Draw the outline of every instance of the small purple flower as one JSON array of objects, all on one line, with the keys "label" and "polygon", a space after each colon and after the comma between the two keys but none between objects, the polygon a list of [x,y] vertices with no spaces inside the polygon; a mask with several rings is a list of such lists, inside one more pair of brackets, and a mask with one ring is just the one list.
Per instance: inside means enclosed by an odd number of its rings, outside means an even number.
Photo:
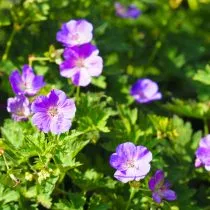
[{"label": "small purple flower", "polygon": [[201,139],[201,140],[199,144],[199,148],[197,149],[196,154],[195,167],[199,167],[204,166],[207,171],[210,171],[210,134],[208,135]]},{"label": "small purple flower", "polygon": [[57,41],[61,42],[64,46],[69,47],[75,46],[87,43],[91,41],[93,36],[92,33],[93,28],[92,24],[85,20],[72,20],[68,22],[63,24],[60,31],[58,31],[56,37]]},{"label": "small purple flower", "polygon": [[116,171],[114,175],[115,178],[124,183],[134,180],[139,181],[139,180],[144,178],[150,170],[150,162],[152,159],[152,154],[146,147],[142,146],[135,146],[133,143],[129,142],[125,142],[127,143],[120,144],[116,149],[116,153],[113,153],[110,158],[110,164],[114,169],[115,167]]},{"label": "small purple flower", "polygon": [[23,94],[29,96],[34,96],[45,84],[43,80],[43,76],[36,76],[33,71],[33,70],[30,66],[26,65],[25,64],[22,68],[22,76],[18,71],[18,70],[13,71],[9,77],[10,83],[15,94],[20,95],[18,94]]},{"label": "small purple flower", "polygon": [[75,115],[76,109],[74,101],[72,99],[68,99],[63,91],[59,90],[51,90],[51,92],[46,96],[38,96],[32,104],[31,107],[32,111],[34,114],[32,118],[32,120],[33,124],[37,126],[40,130],[46,133],[51,131],[54,134],[58,134],[66,132],[70,129],[71,125],[71,122]]},{"label": "small purple flower", "polygon": [[116,15],[123,18],[131,18],[135,19],[139,17],[141,13],[141,12],[135,5],[131,5],[127,7],[127,8],[118,2],[117,3],[116,1],[115,6]]},{"label": "small purple flower", "polygon": [[12,113],[12,118],[16,121],[23,121],[27,120],[30,114],[29,100],[23,95],[19,95],[13,98],[8,98],[7,105],[7,111],[11,113]]},{"label": "small purple flower", "polygon": [[91,77],[95,77],[99,76],[102,72],[103,66],[103,62],[102,58],[98,55],[99,51],[98,50],[95,46],[89,43],[79,46],[72,47],[70,48],[66,48],[63,54],[65,60],[60,64],[60,74],[64,77],[71,78],[73,83],[77,86],[87,86],[91,81]]},{"label": "small purple flower", "polygon": [[160,100],[162,98],[162,94],[159,92],[158,91],[158,87],[157,83],[149,79],[145,78],[146,79],[139,79],[131,88],[130,93],[134,98],[137,102],[142,103],[147,103],[156,100]]},{"label": "small purple flower", "polygon": [[162,199],[168,200],[171,201],[176,200],[176,193],[172,190],[168,189],[172,186],[171,185],[168,181],[164,181],[164,172],[161,170],[157,170],[154,176],[150,179],[148,184],[150,189],[152,192],[152,196],[154,201],[158,203],[161,203]]}]

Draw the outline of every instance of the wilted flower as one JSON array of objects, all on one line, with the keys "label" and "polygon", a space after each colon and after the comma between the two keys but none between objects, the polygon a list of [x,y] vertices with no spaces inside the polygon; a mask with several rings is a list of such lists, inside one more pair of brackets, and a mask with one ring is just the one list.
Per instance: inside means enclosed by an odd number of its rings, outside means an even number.
[{"label": "wilted flower", "polygon": [[123,18],[131,18],[135,19],[139,17],[141,13],[141,12],[135,5],[131,5],[127,7],[127,8],[118,2],[116,2],[115,5],[115,10],[117,15]]},{"label": "wilted flower", "polygon": [[23,121],[27,120],[30,114],[29,101],[24,95],[19,95],[13,98],[8,98],[7,103],[7,111],[11,113],[12,113],[12,118],[16,121]]},{"label": "wilted flower", "polygon": [[120,144],[116,149],[116,153],[113,153],[110,158],[110,164],[114,169],[115,167],[116,171],[114,175],[115,178],[124,183],[134,180],[139,181],[139,180],[144,178],[150,170],[150,162],[152,159],[152,154],[146,147],[142,146],[135,146],[133,143],[129,142],[125,142],[127,143]]},{"label": "wilted flower", "polygon": [[71,78],[73,83],[78,86],[87,86],[91,81],[91,77],[95,77],[99,76],[102,72],[103,66],[103,62],[102,58],[98,55],[99,52],[97,48],[93,45],[89,43],[79,46],[72,47],[70,48],[66,48],[63,55],[65,60],[60,65],[60,74],[65,77],[70,78]]},{"label": "wilted flower", "polygon": [[196,152],[196,156],[195,167],[199,167],[204,166],[206,170],[210,171],[210,135],[208,135],[201,139],[201,140],[199,144],[199,147]]},{"label": "wilted flower", "polygon": [[148,184],[150,189],[152,192],[152,196],[154,201],[158,203],[161,203],[162,199],[169,200],[169,201],[176,200],[176,193],[172,190],[168,189],[171,187],[171,184],[167,181],[164,180],[164,172],[161,170],[157,170],[154,176],[150,179]]},{"label": "wilted flower", "polygon": [[43,76],[36,76],[33,71],[33,70],[30,66],[26,65],[25,64],[22,68],[22,75],[16,70],[12,72],[9,79],[10,81],[10,83],[15,94],[23,94],[28,96],[32,96],[36,94],[45,84],[43,80]]},{"label": "wilted flower", "polygon": [[41,130],[46,133],[51,131],[52,133],[57,134],[63,133],[69,130],[71,126],[71,122],[73,118],[75,115],[76,109],[74,101],[72,99],[68,99],[63,91],[59,90],[51,90],[51,92],[46,96],[38,96],[32,104],[31,107],[32,111],[34,114],[32,118],[32,121],[34,125],[35,125]]},{"label": "wilted flower", "polygon": [[162,98],[162,94],[159,92],[158,91],[158,87],[157,83],[149,79],[145,78],[146,79],[140,79],[131,87],[130,94],[134,97],[137,102],[142,103],[147,103],[152,101],[161,99]]},{"label": "wilted flower", "polygon": [[93,28],[92,24],[85,20],[72,20],[68,22],[63,24],[60,31],[58,31],[56,37],[57,41],[61,42],[64,46],[69,47],[70,47],[87,43],[91,41],[93,36],[92,33]]}]

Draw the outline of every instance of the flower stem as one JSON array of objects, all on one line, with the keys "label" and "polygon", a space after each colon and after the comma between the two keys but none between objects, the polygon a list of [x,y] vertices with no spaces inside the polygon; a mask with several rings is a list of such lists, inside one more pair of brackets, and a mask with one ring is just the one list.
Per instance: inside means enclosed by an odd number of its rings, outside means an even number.
[{"label": "flower stem", "polygon": [[80,86],[77,86],[76,91],[76,101],[80,100],[79,99],[80,91]]},{"label": "flower stem", "polygon": [[137,192],[135,188],[133,187],[131,187],[130,190],[130,196],[126,206],[126,209],[124,210],[129,210],[130,205],[133,198],[136,192]]},{"label": "flower stem", "polygon": [[207,119],[203,119],[204,125],[204,133],[205,135],[209,134],[208,121]]},{"label": "flower stem", "polygon": [[3,61],[7,60],[10,49],[11,49],[12,43],[14,39],[16,32],[15,27],[13,27],[12,31],[8,40],[6,44],[5,52],[4,53],[2,57],[2,61]]},{"label": "flower stem", "polygon": [[49,61],[49,58],[47,57],[41,57],[29,56],[28,60],[29,62],[29,66],[32,66],[33,62],[36,61]]}]

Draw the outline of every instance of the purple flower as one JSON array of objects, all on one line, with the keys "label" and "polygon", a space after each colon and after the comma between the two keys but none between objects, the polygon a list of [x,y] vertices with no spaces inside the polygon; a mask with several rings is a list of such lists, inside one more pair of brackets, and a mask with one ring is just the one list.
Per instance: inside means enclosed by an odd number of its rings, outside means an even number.
[{"label": "purple flower", "polygon": [[161,203],[162,199],[169,200],[169,201],[176,200],[176,193],[172,190],[168,189],[172,186],[171,185],[168,181],[164,181],[164,172],[161,170],[157,170],[154,176],[150,179],[148,184],[150,189],[152,192],[152,196],[154,201],[158,203]]},{"label": "purple flower", "polygon": [[75,115],[76,109],[74,101],[72,99],[68,99],[63,91],[59,90],[51,90],[51,92],[46,96],[38,96],[32,104],[31,107],[32,111],[34,114],[32,118],[32,120],[33,124],[37,126],[40,130],[46,133],[51,131],[52,133],[57,134],[63,133],[69,130],[71,126],[71,122]]},{"label": "purple flower", "polygon": [[56,37],[57,41],[61,42],[64,46],[69,47],[70,47],[87,43],[91,41],[93,36],[92,33],[93,28],[92,24],[85,20],[72,20],[68,22],[63,24],[60,31],[58,31]]},{"label": "purple flower", "polygon": [[77,86],[87,86],[91,81],[91,77],[95,77],[99,76],[102,72],[103,66],[103,62],[102,58],[98,55],[99,52],[97,48],[93,45],[89,43],[79,46],[72,47],[70,48],[66,48],[63,55],[65,60],[60,65],[60,74],[64,77],[71,78],[73,83]]},{"label": "purple flower", "polygon": [[123,18],[131,18],[135,19],[139,17],[141,13],[139,9],[134,5],[131,5],[126,8],[126,7],[122,5],[118,2],[115,3],[115,7],[116,15],[117,15]]},{"label": "purple flower", "polygon": [[147,103],[152,101],[161,99],[162,98],[162,94],[159,92],[158,91],[158,87],[157,83],[149,79],[145,78],[146,79],[139,79],[131,88],[130,93],[134,98],[137,102],[142,103]]},{"label": "purple flower", "polygon": [[135,146],[133,143],[129,142],[125,142],[127,143],[120,144],[116,149],[116,153],[113,153],[110,158],[110,164],[114,169],[115,167],[116,171],[114,175],[115,178],[124,183],[134,180],[139,181],[139,180],[144,178],[150,170],[150,162],[152,159],[152,154],[146,147],[142,146]]},{"label": "purple flower", "polygon": [[208,135],[201,139],[201,140],[199,144],[199,147],[196,152],[196,156],[195,167],[199,167],[204,166],[206,170],[210,171],[210,135]]},{"label": "purple flower", "polygon": [[43,80],[43,76],[36,76],[33,71],[33,70],[30,66],[26,65],[25,64],[22,68],[22,75],[16,70],[12,72],[9,78],[10,82],[10,83],[15,94],[20,95],[18,94],[23,94],[29,96],[34,96],[45,84]]},{"label": "purple flower", "polygon": [[27,120],[30,114],[29,101],[24,95],[19,95],[13,98],[8,98],[7,105],[7,111],[11,113],[12,113],[12,118],[16,121],[23,121]]}]

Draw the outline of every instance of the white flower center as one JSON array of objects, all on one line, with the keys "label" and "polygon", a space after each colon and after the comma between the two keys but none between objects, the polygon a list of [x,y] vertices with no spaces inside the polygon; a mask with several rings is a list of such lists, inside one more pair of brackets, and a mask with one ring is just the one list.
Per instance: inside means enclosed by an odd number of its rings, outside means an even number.
[{"label": "white flower center", "polygon": [[57,108],[53,107],[50,107],[48,111],[48,114],[52,117],[56,116],[58,113],[58,112]]},{"label": "white flower center", "polygon": [[79,34],[77,33],[72,34],[70,35],[70,39],[75,41],[79,41]]},{"label": "white flower center", "polygon": [[80,68],[86,67],[85,66],[84,59],[83,58],[79,58],[76,62],[76,66]]},{"label": "white flower center", "polygon": [[135,167],[135,163],[134,160],[128,160],[126,164],[127,167],[130,168],[134,168]]}]

